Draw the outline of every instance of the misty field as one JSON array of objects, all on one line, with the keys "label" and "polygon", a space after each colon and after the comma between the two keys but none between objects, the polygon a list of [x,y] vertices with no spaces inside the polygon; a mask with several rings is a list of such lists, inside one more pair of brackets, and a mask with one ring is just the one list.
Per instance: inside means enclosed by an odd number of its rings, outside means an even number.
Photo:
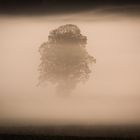
[{"label": "misty field", "polygon": [[[67,16],[61,15],[60,17],[55,15],[46,17],[45,16],[37,17],[16,17],[1,16],[0,19],[0,66],[1,70],[0,75],[0,124],[3,125],[12,123],[25,125],[29,124],[33,125],[50,124],[82,124],[86,125],[103,124],[139,124],[140,120],[140,73],[139,75],[140,67],[140,47],[139,49],[140,41],[139,39],[140,35],[140,19],[123,15],[101,15],[84,13],[85,17],[84,21],[82,13],[78,13],[80,14]],[[38,51],[41,44],[47,40],[49,33],[49,31],[65,24],[74,24],[78,26],[83,34],[87,37],[87,49],[90,55],[95,56],[97,62],[93,66],[91,75],[87,82],[78,84],[74,91],[70,95],[63,97],[55,93],[54,85],[50,84],[42,86],[37,86],[39,73],[38,71],[38,67],[40,63],[40,55]],[[87,14],[89,15],[89,19],[85,18]],[[70,21],[66,21],[68,17]]]}]

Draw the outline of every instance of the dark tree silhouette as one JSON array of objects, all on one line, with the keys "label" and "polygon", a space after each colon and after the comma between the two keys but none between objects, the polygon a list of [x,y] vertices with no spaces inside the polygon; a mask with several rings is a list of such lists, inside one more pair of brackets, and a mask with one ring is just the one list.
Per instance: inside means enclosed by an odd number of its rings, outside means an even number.
[{"label": "dark tree silhouette", "polygon": [[51,31],[48,37],[48,41],[40,46],[39,51],[41,55],[41,63],[39,67],[40,73],[40,78],[39,76],[40,83],[47,81],[53,83],[57,84],[57,91],[60,92],[70,92],[76,85],[76,84],[89,78],[89,73],[90,75],[91,71],[89,67],[89,64],[96,61],[94,57],[90,56],[86,50],[86,48],[87,38],[81,34],[80,29],[75,25],[70,24],[66,24],[66,25],[61,26],[58,28]]}]

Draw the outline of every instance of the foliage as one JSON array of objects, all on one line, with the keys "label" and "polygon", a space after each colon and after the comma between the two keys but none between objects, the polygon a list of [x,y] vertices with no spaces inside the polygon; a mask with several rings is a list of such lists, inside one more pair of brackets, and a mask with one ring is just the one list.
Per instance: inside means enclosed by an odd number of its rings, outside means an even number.
[{"label": "foliage", "polygon": [[80,29],[75,25],[70,24],[66,24],[66,25],[61,26],[58,28],[51,31],[48,37],[48,41],[40,46],[39,51],[41,55],[41,63],[39,67],[40,73],[40,82],[44,82],[46,81],[58,84],[58,90],[61,89],[69,90],[74,88],[78,82],[88,79],[91,72],[90,67],[89,69],[89,64],[95,61],[94,57],[90,56],[86,50],[87,38],[81,34]]}]

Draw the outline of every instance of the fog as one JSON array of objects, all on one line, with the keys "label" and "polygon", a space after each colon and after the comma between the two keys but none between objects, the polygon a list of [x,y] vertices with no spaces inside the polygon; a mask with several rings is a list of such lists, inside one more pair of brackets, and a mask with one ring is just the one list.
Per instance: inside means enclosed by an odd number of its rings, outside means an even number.
[{"label": "fog", "polygon": [[[70,14],[66,15],[42,16],[1,16],[0,19],[0,93],[0,124],[23,124],[21,125],[29,124],[36,125],[59,124],[83,124],[87,125],[102,124],[138,124],[140,121],[140,56],[140,17],[135,17],[117,14],[109,14],[101,15],[90,12],[89,16],[87,17],[88,13]],[[81,33],[87,36],[87,49],[90,55],[93,55],[97,61],[92,68],[93,69],[89,79],[86,83],[78,85],[74,91],[69,95],[64,97],[60,96],[56,93],[53,85],[49,84],[46,86],[37,86],[39,73],[38,68],[40,61],[40,55],[38,51],[41,44],[46,41],[50,30],[54,29],[62,25],[71,23],[76,25],[81,29]]]}]

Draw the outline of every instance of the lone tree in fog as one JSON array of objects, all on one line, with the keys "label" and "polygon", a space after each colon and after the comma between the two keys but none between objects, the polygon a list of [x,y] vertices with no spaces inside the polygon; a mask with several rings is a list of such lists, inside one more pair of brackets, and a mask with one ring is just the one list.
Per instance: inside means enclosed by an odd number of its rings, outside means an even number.
[{"label": "lone tree in fog", "polygon": [[75,25],[69,24],[65,24],[67,25],[60,26],[59,28],[55,29],[50,32],[48,37],[48,41],[40,46],[39,51],[41,55],[41,63],[39,67],[40,73],[40,78],[39,76],[40,83],[45,82],[50,82],[56,84],[57,84],[57,92],[69,92],[73,89],[75,88],[76,84],[80,82],[80,81],[84,81],[89,78],[89,73],[90,75],[91,71],[89,67],[89,64],[96,61],[94,57],[90,56],[86,50],[87,38],[81,34],[80,29]]}]

